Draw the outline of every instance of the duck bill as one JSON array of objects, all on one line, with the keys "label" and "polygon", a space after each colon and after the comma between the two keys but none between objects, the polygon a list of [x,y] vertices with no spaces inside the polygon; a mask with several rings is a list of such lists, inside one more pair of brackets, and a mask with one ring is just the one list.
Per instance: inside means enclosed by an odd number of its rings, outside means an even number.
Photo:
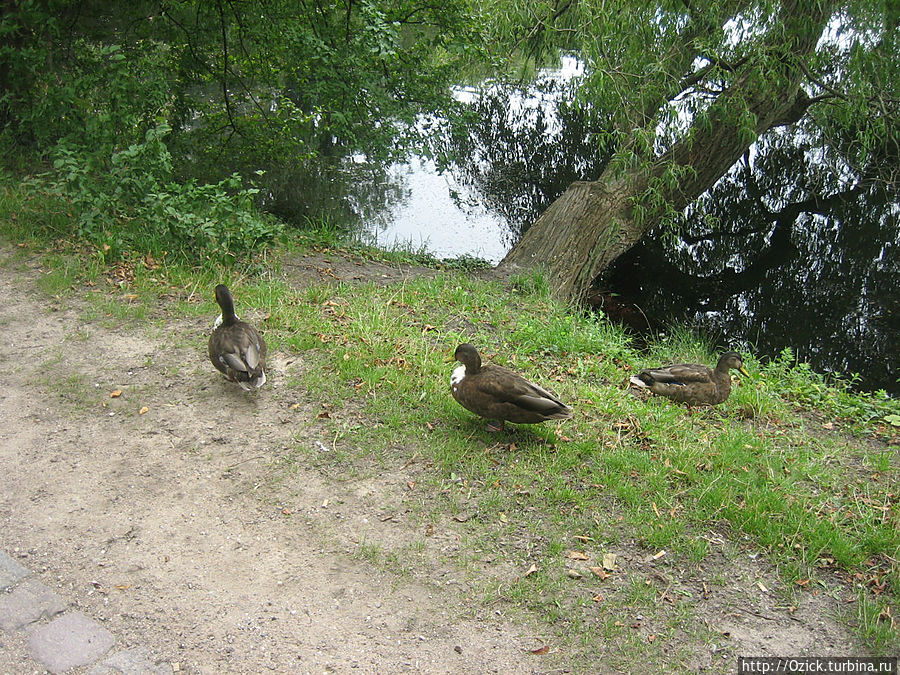
[{"label": "duck bill", "polygon": [[738,368],[740,373],[746,377],[750,377],[750,374],[744,366],[743,365]]}]

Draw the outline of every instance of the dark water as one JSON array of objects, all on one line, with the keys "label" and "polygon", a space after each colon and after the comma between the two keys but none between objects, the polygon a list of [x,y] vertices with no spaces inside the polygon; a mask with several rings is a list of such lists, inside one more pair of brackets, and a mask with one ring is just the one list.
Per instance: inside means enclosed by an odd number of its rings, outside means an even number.
[{"label": "dark water", "polygon": [[[859,376],[856,387],[900,394],[900,245],[900,210],[896,188],[881,180],[863,182],[838,162],[811,149],[807,138],[793,131],[769,134],[680,221],[650,234],[598,280],[596,289],[605,295],[607,306],[625,308],[637,326],[657,331],[674,322],[687,323],[711,335],[720,345],[751,349],[759,357],[774,356],[787,347],[819,371]],[[432,121],[431,142],[421,155],[404,164],[378,165],[358,156],[324,163],[301,178],[294,174],[273,191],[272,209],[296,221],[307,215],[323,217],[383,246],[404,244],[442,256],[475,255],[497,263],[523,232],[572,181],[596,179],[606,163],[594,136],[604,125],[602,114],[568,102],[571,77],[578,64],[572,59],[560,72],[552,72],[524,95],[514,89],[495,86],[478,94],[461,92],[467,113],[457,122]]]}]

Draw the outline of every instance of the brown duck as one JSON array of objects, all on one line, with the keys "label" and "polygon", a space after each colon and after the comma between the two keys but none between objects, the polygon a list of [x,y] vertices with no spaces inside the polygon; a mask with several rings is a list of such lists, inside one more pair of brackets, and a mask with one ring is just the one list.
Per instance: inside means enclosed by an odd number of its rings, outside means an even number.
[{"label": "brown duck", "polygon": [[462,363],[453,372],[451,378],[451,391],[455,400],[468,410],[489,420],[500,420],[500,426],[488,425],[491,430],[502,430],[506,421],[514,423],[537,423],[554,419],[567,419],[572,417],[572,410],[549,392],[507,368],[491,364],[483,365],[479,353],[473,345],[464,342],[456,348],[453,359]]},{"label": "brown duck", "polygon": [[216,320],[208,345],[209,357],[215,367],[225,375],[228,380],[235,382],[242,388],[247,391],[261,387],[266,381],[265,362],[267,348],[264,340],[254,327],[240,320],[235,314],[233,298],[228,288],[221,283],[215,289],[216,300],[221,309],[221,314]]},{"label": "brown duck", "polygon": [[730,368],[736,369],[744,375],[749,376],[748,372],[744,367],[741,355],[736,352],[725,352],[719,359],[714,370],[703,364],[678,364],[655,369],[642,370],[638,375],[631,377],[631,383],[642,388],[649,388],[651,392],[668,398],[674,401],[691,405],[716,405],[722,403],[729,397],[731,390]]}]

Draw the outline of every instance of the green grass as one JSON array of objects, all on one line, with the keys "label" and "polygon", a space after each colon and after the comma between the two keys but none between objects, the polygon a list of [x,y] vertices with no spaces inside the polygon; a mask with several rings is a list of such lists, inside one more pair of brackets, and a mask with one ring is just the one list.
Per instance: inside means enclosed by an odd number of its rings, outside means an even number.
[{"label": "green grass", "polygon": [[[348,476],[392,469],[416,455],[428,469],[417,488],[429,491],[416,513],[422,522],[449,521],[459,511],[475,511],[462,528],[466,546],[455,562],[467,570],[476,595],[540,618],[572,649],[598,635],[622,647],[611,663],[627,664],[629,647],[653,664],[665,661],[664,638],[649,643],[617,618],[639,610],[659,636],[688,631],[710,641],[691,613],[699,598],[686,584],[673,584],[674,603],[662,602],[658,579],[623,569],[605,583],[567,577],[567,550],[583,549],[595,566],[605,552],[632,545],[645,557],[666,551],[661,563],[681,570],[713,565],[716,555],[737,556],[740,549],[765,552],[791,594],[808,593],[807,579],[842,579],[858,600],[845,619],[876,654],[896,651],[900,587],[900,463],[891,440],[900,403],[880,393],[855,395],[845,383],[828,382],[787,353],[765,365],[748,356],[750,375],[734,387],[730,400],[715,409],[688,409],[659,398],[635,396],[624,383],[639,367],[686,360],[714,363],[716,348],[680,329],[639,351],[619,327],[554,301],[540,272],[518,275],[506,286],[469,276],[474,262],[445,263],[410,252],[385,253],[337,239],[328,228],[294,236],[283,250],[271,250],[244,267],[153,265],[139,254],[126,259],[127,281],[116,287],[103,281],[112,269],[89,251],[63,248],[54,240],[56,205],[47,205],[47,224],[16,201],[15,190],[0,196],[0,221],[5,239],[45,250],[42,288],[50,296],[64,295],[88,281],[102,288],[86,309],[109,321],[152,320],[163,298],[169,316],[213,316],[217,310],[208,289],[227,277],[240,305],[264,331],[271,352],[303,353],[304,375],[286,385],[306,391],[314,404],[328,407],[330,418],[317,421],[336,448],[323,459],[300,449],[281,458],[282,476],[289,476],[293,463],[326,462]],[[493,434],[449,396],[447,355],[461,341],[474,342],[489,360],[514,368],[556,392],[576,409],[575,419],[557,425],[511,426],[506,434]],[[437,274],[390,285],[317,282],[295,291],[278,276],[282,257],[306,251],[436,267]],[[359,559],[412,573],[399,559],[425,555],[418,548],[391,550],[377,543],[362,543]],[[515,584],[475,572],[482,556],[504,561],[519,572]],[[706,581],[725,588],[730,582],[720,570],[710,570]],[[689,655],[681,655],[672,668],[689,670]],[[601,588],[603,603],[593,602],[586,588]],[[83,383],[60,383],[62,397]],[[522,577],[533,563],[540,571]],[[727,540],[724,549],[709,542]]]}]

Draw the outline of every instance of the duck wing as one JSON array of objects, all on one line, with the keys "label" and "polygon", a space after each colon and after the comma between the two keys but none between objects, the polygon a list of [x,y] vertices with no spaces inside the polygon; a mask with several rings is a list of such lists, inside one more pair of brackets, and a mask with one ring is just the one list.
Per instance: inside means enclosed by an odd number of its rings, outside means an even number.
[{"label": "duck wing", "polygon": [[677,364],[657,369],[648,369],[641,371],[640,378],[646,382],[648,379],[653,382],[664,384],[708,383],[713,381],[711,369],[705,365],[697,364]]},{"label": "duck wing", "polygon": [[510,403],[526,410],[544,414],[549,414],[563,410],[568,410],[568,407],[551,393],[514,372],[502,367],[493,365],[482,368],[483,372],[487,371],[488,377],[479,378],[478,389],[498,402]]}]

